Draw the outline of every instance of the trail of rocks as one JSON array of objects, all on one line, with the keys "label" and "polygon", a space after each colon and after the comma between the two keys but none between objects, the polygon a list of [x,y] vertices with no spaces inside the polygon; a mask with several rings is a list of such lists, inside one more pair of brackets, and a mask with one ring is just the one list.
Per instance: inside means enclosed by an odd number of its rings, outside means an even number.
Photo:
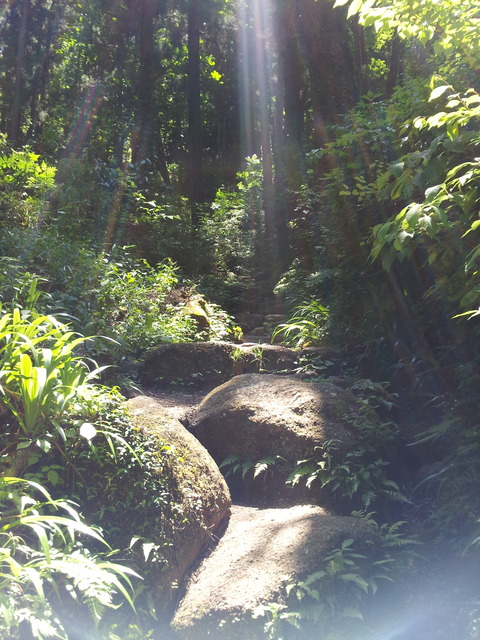
[{"label": "trail of rocks", "polygon": [[[215,464],[230,456],[254,460],[280,452],[284,465],[290,465],[328,438],[341,439],[348,448],[355,439],[346,420],[347,414],[356,414],[359,405],[351,393],[331,383],[305,383],[296,376],[301,353],[277,345],[259,344],[198,343],[190,344],[161,345],[147,354],[141,373],[149,397],[130,400],[134,416],[147,416],[151,428],[162,421],[162,413],[174,421],[162,434],[168,438],[174,429],[179,433],[188,429],[201,457],[213,456],[207,467],[213,481],[220,485],[223,479]],[[230,485],[234,501],[227,526],[219,526],[224,507],[206,508],[214,525],[210,527],[208,545],[202,536],[196,536],[196,559],[189,564],[193,570],[206,550],[208,555],[186,584],[182,577],[188,577],[184,562],[177,573],[184,595],[171,625],[176,639],[240,640],[262,638],[264,621],[255,620],[253,614],[258,606],[265,605],[279,597],[287,574],[295,581],[319,570],[326,555],[348,538],[356,539],[372,551],[377,533],[364,521],[330,512],[326,498],[306,491],[292,491],[285,486],[285,472],[266,473],[255,481],[252,473],[240,473]],[[325,368],[332,367],[332,349],[315,349],[308,354]],[[176,556],[194,557],[190,548],[182,550],[183,540],[178,540]],[[200,488],[197,493],[198,513],[202,512],[205,497]]]},{"label": "trail of rocks", "polygon": [[[221,494],[225,485],[217,465],[227,456],[256,459],[281,450],[283,459],[302,457],[325,439],[337,439],[345,456],[355,441],[355,425],[364,413],[342,379],[331,376],[329,380],[312,384],[296,378],[299,352],[270,345],[201,344],[163,345],[149,354],[143,370],[147,398],[130,401],[148,417],[152,429],[167,422],[169,428],[161,427],[162,442],[185,442],[184,450],[191,463],[191,471],[179,470],[178,488],[188,502],[194,496],[194,517],[176,542],[169,572],[179,580],[181,600],[177,604],[170,628],[161,636],[173,640],[260,640],[265,638],[264,625],[268,618],[254,617],[259,607],[284,598],[284,580],[299,581],[323,567],[324,558],[347,539],[353,539],[369,564],[375,557],[379,534],[363,520],[346,516],[325,492],[285,492],[285,475],[268,471],[254,480],[252,471],[229,482],[233,498],[231,508],[224,497],[219,500],[205,488],[217,486]],[[452,567],[427,565],[422,578],[417,569],[394,590],[370,612],[373,638],[380,640],[467,640],[465,605],[469,593],[478,591],[477,572],[454,561]],[[327,372],[338,373],[333,352],[320,350],[310,354]],[[315,630],[301,637],[318,640]],[[168,372],[173,372],[175,385],[169,384]],[[282,367],[283,376],[270,374]],[[346,506],[345,513],[351,513],[352,504]],[[377,419],[371,411],[367,420]],[[200,486],[206,472],[209,479]]]}]

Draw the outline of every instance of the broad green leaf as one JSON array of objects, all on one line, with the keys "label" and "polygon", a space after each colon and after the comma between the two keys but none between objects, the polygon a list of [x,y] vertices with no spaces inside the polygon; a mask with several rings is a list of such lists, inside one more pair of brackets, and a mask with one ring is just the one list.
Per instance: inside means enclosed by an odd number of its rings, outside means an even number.
[{"label": "broad green leaf", "polygon": [[445,85],[441,86],[438,86],[433,89],[430,95],[429,100],[431,101],[436,99],[442,95],[448,90],[452,89],[453,88],[449,85]]},{"label": "broad green leaf", "polygon": [[359,12],[362,7],[362,5],[364,0],[352,0],[352,1],[348,9],[347,16],[347,18],[351,18],[351,17]]}]

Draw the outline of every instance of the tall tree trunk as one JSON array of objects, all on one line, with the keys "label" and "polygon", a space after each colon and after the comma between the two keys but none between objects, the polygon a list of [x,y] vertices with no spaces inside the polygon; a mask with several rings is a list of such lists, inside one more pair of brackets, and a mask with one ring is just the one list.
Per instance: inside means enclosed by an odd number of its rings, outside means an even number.
[{"label": "tall tree trunk", "polygon": [[138,17],[138,26],[136,36],[139,54],[139,65],[137,91],[138,99],[136,121],[132,143],[132,154],[134,163],[138,166],[141,179],[148,171],[147,161],[151,162],[150,168],[158,170],[166,184],[170,183],[165,152],[161,135],[161,127],[157,113],[155,89],[155,48],[154,44],[155,26],[159,10],[158,2],[154,0],[140,0],[137,5]]},{"label": "tall tree trunk", "polygon": [[338,116],[351,108],[358,99],[359,93],[356,80],[355,67],[350,51],[348,30],[345,16],[327,0],[298,0],[301,4],[302,26],[310,82],[313,117],[313,136],[315,145],[320,146],[328,142],[327,126],[338,121]]},{"label": "tall tree trunk", "polygon": [[295,192],[303,182],[305,177],[304,156],[303,150],[304,144],[304,67],[299,36],[299,13],[297,5],[289,0],[282,0],[277,4],[276,23],[276,30],[278,46],[278,74],[279,84],[275,104],[277,118],[274,129],[275,187],[276,212],[282,272],[286,269],[291,260],[290,249],[292,238],[288,223],[293,218],[296,204]]},{"label": "tall tree trunk", "polygon": [[387,79],[385,91],[386,98],[390,98],[392,95],[402,69],[402,61],[401,57],[404,49],[404,44],[396,32],[392,40],[389,73]]},{"label": "tall tree trunk", "polygon": [[300,48],[299,20],[298,9],[294,3],[283,0],[282,5],[282,15],[280,16],[279,35],[280,48],[279,55],[280,68],[283,73],[284,107],[284,146],[285,166],[289,187],[296,189],[304,180],[304,101],[303,97],[304,87],[304,65]]},{"label": "tall tree trunk", "polygon": [[359,23],[357,18],[353,18],[350,22],[354,41],[355,51],[355,66],[357,78],[357,82],[360,95],[366,94],[369,90],[368,76],[365,72],[366,66],[368,61],[367,56],[365,38],[365,31],[363,26]]},{"label": "tall tree trunk", "polygon": [[22,6],[16,60],[14,90],[11,119],[9,133],[9,140],[12,146],[16,147],[20,145],[21,118],[21,104],[24,85],[24,67],[26,55],[27,36],[28,26],[31,9],[31,0],[24,0]]},{"label": "tall tree trunk", "polygon": [[27,136],[37,143],[41,131],[42,123],[39,118],[39,111],[41,106],[47,95],[47,88],[52,59],[52,46],[55,34],[56,28],[63,12],[57,5],[54,0],[51,6],[47,13],[47,22],[45,32],[45,41],[40,62],[37,68],[33,85],[31,103],[31,124]]},{"label": "tall tree trunk", "polygon": [[201,202],[203,198],[202,129],[200,84],[200,36],[202,20],[201,11],[201,0],[189,0],[188,9],[188,58],[187,69],[188,89],[187,93],[188,111],[188,193],[192,206],[192,223],[197,227],[199,223],[197,204]]},{"label": "tall tree trunk", "polygon": [[[263,0],[255,0],[254,4],[255,20],[256,27],[255,31],[256,65],[256,88],[259,99],[259,134],[261,146],[262,173],[263,179],[263,203],[265,218],[265,240],[266,250],[264,254],[268,261],[265,265],[264,279],[269,286],[275,284],[280,274],[278,236],[278,223],[275,204],[275,183],[272,148],[273,120],[272,116],[274,91],[273,84],[273,67],[272,60],[274,45],[271,29],[272,25],[268,6],[263,6]],[[268,283],[268,278],[272,278],[272,282]]]}]

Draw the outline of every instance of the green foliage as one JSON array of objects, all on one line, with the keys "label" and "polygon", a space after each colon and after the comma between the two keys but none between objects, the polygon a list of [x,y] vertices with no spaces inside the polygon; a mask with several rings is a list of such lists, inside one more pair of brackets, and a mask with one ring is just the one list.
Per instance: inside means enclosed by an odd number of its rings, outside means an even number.
[{"label": "green foliage", "polygon": [[293,313],[288,322],[278,325],[273,332],[271,341],[276,342],[279,338],[282,343],[297,349],[309,346],[316,346],[325,344],[328,336],[328,327],[329,311],[315,299],[311,301],[295,307]]},{"label": "green foliage", "polygon": [[401,38],[418,40],[423,45],[431,44],[431,53],[438,59],[448,61],[457,57],[458,51],[462,51],[462,61],[475,68],[480,54],[480,47],[476,36],[478,27],[478,7],[469,0],[444,0],[440,3],[433,0],[400,0],[393,4],[387,0],[379,0],[375,2],[368,0],[336,0],[335,6],[348,5],[348,18],[358,14],[359,22],[366,26],[374,26],[377,31],[384,29],[395,29]]},{"label": "green foliage", "polygon": [[[51,486],[56,495],[74,495],[91,519],[102,527],[109,541],[122,549],[124,556],[148,578],[166,565],[169,546],[187,518],[197,517],[198,503],[193,491],[191,500],[169,484],[171,466],[178,465],[178,454],[171,448],[134,428],[118,393],[93,385],[91,381],[98,371],[91,372],[83,360],[75,353],[86,341],[53,317],[15,308],[1,317],[0,420],[2,425],[1,452],[3,469],[27,475],[30,480]],[[113,621],[101,612],[114,602],[108,599],[114,591],[127,595],[123,586],[115,581],[115,570],[120,576],[122,568],[103,561],[92,545],[73,540],[67,544],[58,522],[47,519],[60,539],[54,563],[44,566],[32,550],[32,560],[22,582],[32,575],[36,586],[34,571],[43,571],[53,592],[62,591],[63,577],[80,581],[79,589],[88,605],[96,608],[94,612],[98,622],[108,626]],[[141,598],[141,590],[136,596],[142,620],[151,626],[155,608],[145,593]],[[133,613],[126,612],[124,617],[116,615],[115,624],[130,625]],[[75,510],[65,506],[68,502],[51,503],[67,510],[78,520]],[[80,530],[85,525],[64,523],[66,527]],[[100,542],[103,538],[91,532],[90,536]],[[63,558],[64,553],[71,556],[70,564]],[[45,619],[50,620],[50,609],[46,609]],[[109,485],[108,496],[105,492],[106,477]],[[42,608],[34,603],[36,615]],[[15,616],[21,616],[21,607]]]},{"label": "green foliage", "polygon": [[85,342],[85,338],[76,336],[68,327],[51,316],[45,316],[32,311],[25,311],[15,308],[0,317],[0,391],[2,404],[7,413],[3,420],[9,421],[9,412],[14,419],[8,437],[8,445],[3,448],[3,456],[13,457],[13,468],[16,473],[24,470],[15,468],[19,450],[31,451],[33,447],[48,450],[56,438],[65,439],[65,433],[61,425],[62,418],[69,406],[87,390],[91,379],[98,375],[99,369],[91,372],[83,360],[74,354],[74,350]]},{"label": "green foliage", "polygon": [[291,638],[310,637],[310,634],[330,640],[349,640],[369,637],[369,627],[364,618],[365,605],[377,591],[381,581],[392,581],[393,563],[385,553],[380,554],[380,559],[371,561],[359,546],[358,541],[350,538],[343,541],[341,545],[326,555],[319,570],[302,580],[294,582],[287,576],[285,580],[283,596],[279,601],[258,606],[254,613],[254,618],[266,618],[264,629],[266,637],[272,640],[280,638]]},{"label": "green foliage", "polygon": [[[386,166],[394,141],[391,119],[385,104],[367,97],[345,117],[343,124],[330,128],[331,142],[309,154],[309,164],[311,171],[304,186],[296,192],[300,230],[294,229],[296,236],[301,232],[309,238],[308,243],[301,241],[310,253],[310,265],[301,255],[282,278],[274,291],[296,305],[310,299],[319,300],[329,312],[328,329],[328,340],[358,358],[362,357],[361,348],[378,359],[385,357],[385,322],[393,323],[389,315],[393,300],[387,292],[388,285],[378,265],[368,263],[368,241],[373,224],[382,217],[383,205],[379,204],[379,190],[371,179]],[[322,167],[321,179],[315,176],[318,166]],[[371,376],[367,368],[364,375]]]},{"label": "green foliage", "polygon": [[[139,540],[144,540],[150,534],[155,534],[155,544],[160,545],[157,553],[149,556],[146,560],[161,565],[165,563],[162,547],[166,547],[171,540],[174,530],[181,525],[186,515],[179,510],[179,496],[174,493],[168,483],[170,465],[174,464],[178,457],[173,447],[166,445],[153,435],[145,433],[134,426],[118,390],[94,389],[86,402],[68,415],[72,429],[79,429],[87,423],[97,432],[89,439],[72,439],[67,444],[66,453],[76,471],[73,476],[65,468],[61,481],[73,494],[78,496],[93,519],[109,532],[109,538],[124,549],[129,548],[132,541],[131,528],[125,529],[127,523],[134,523],[135,534]],[[152,527],[152,518],[161,520],[163,526]],[[109,478],[109,495],[105,495],[105,475]],[[135,551],[139,550],[143,545],[137,545]]]},{"label": "green foliage", "polygon": [[0,256],[0,302],[1,308],[14,308],[34,310],[40,304],[39,301],[47,296],[46,292],[40,290],[42,279],[26,270],[20,264],[18,260],[4,256]]},{"label": "green foliage", "polygon": [[[231,334],[232,318],[218,306],[209,302],[197,291],[192,282],[181,279],[176,265],[169,259],[152,268],[146,261],[135,259],[129,255],[128,248],[115,248],[110,255],[99,253],[80,242],[60,241],[58,236],[40,232],[35,238],[24,238],[30,257],[28,267],[37,268],[34,274],[12,257],[0,259],[5,268],[0,275],[0,300],[28,308],[35,306],[50,314],[67,314],[73,326],[84,334],[100,334],[104,337],[88,341],[89,352],[107,359],[136,356],[149,347],[161,342],[206,340],[220,340]],[[39,265],[37,258],[48,252],[48,260]],[[41,287],[49,289],[50,293],[41,291]],[[55,243],[50,251],[50,243]]]},{"label": "green foliage", "polygon": [[[108,553],[90,553],[85,543],[87,537],[109,547],[97,529],[86,525],[72,503],[65,500],[54,500],[42,486],[31,481],[2,476],[0,482],[0,628],[2,636],[17,640],[27,637],[68,639],[74,626],[81,624],[93,634],[108,609],[117,609],[120,605],[119,596],[133,606],[130,576],[138,577],[134,572],[108,559]],[[33,496],[40,493],[40,500]]]},{"label": "green foliage", "polygon": [[411,446],[421,448],[425,446],[436,449],[435,460],[424,469],[414,490],[412,497],[421,509],[419,517],[428,534],[441,541],[445,539],[459,550],[475,550],[478,546],[478,517],[480,506],[477,489],[480,476],[479,452],[480,448],[479,425],[473,418],[470,428],[465,427],[458,415],[448,415],[419,434]]},{"label": "green foliage", "polygon": [[359,508],[369,508],[375,501],[384,502],[392,501],[407,502],[397,483],[388,477],[385,469],[390,463],[380,458],[370,461],[366,459],[366,451],[361,449],[347,452],[342,455],[339,445],[333,441],[328,441],[321,447],[316,447],[316,455],[309,459],[299,461],[287,480],[294,486],[304,480],[307,487],[311,487],[313,483],[319,483],[321,488],[325,488],[333,494],[340,504],[346,502]]},{"label": "green foliage", "polygon": [[204,244],[209,264],[202,267],[209,270],[210,275],[203,279],[201,288],[215,301],[232,311],[241,310],[241,304],[247,295],[247,291],[265,259],[264,234],[264,219],[261,162],[257,156],[245,158],[245,169],[237,174],[237,188],[234,190],[222,187],[217,192],[209,214],[205,213],[200,230],[200,236]]},{"label": "green foliage", "polygon": [[[158,620],[165,614],[163,595],[168,601],[168,594],[177,587],[163,576],[176,552],[175,542],[189,522],[203,523],[204,505],[198,491],[197,478],[189,473],[178,482],[183,464],[182,453],[170,444],[166,444],[154,431],[148,432],[135,426],[118,390],[93,389],[89,401],[68,415],[68,422],[75,433],[87,422],[97,433],[89,440],[82,438],[69,438],[64,452],[69,462],[57,471],[60,478],[56,490],[66,492],[79,502],[90,519],[100,526],[111,545],[121,550],[122,559],[145,579],[134,592],[136,615],[126,609],[110,619],[116,626],[116,633],[120,639],[128,637],[130,625],[139,626],[141,637],[158,624]],[[53,450],[33,471],[39,477],[62,461]],[[132,630],[132,638],[138,638]]]},{"label": "green foliage", "polygon": [[299,258],[295,258],[286,272],[284,272],[274,289],[274,293],[282,298],[291,308],[299,304],[308,299],[314,298],[319,292],[324,290],[325,286],[329,286],[329,282],[339,274],[331,269],[326,268],[312,272],[302,268]]},{"label": "green foliage", "polygon": [[240,274],[247,268],[252,255],[253,230],[249,223],[249,217],[245,207],[244,195],[242,191],[228,191],[224,189],[219,189],[211,206],[211,212],[203,218],[202,231],[206,244],[210,248],[212,264],[208,266],[219,273],[226,274],[232,272]]},{"label": "green foliage", "polygon": [[187,318],[176,313],[174,306],[168,302],[168,296],[178,282],[175,267],[170,261],[154,269],[145,262],[135,262],[127,259],[122,262],[107,262],[98,287],[95,311],[91,320],[102,332],[107,333],[122,343],[128,353],[134,349],[138,352],[157,342],[168,341],[183,341],[194,331],[193,323]]},{"label": "green foliage", "polygon": [[274,468],[277,463],[281,461],[285,462],[285,460],[282,456],[276,455],[269,456],[256,461],[249,459],[245,459],[236,455],[231,455],[221,462],[219,466],[220,469],[226,469],[225,473],[225,477],[232,476],[238,473],[241,473],[242,481],[251,470],[253,473],[253,478],[255,479],[261,475],[266,473]]},{"label": "green foliage", "polygon": [[181,287],[177,267],[170,261],[166,261],[154,268],[144,261],[133,261],[125,258],[123,262],[107,262],[98,286],[95,311],[92,316],[92,324],[96,331],[109,335],[119,343],[124,353],[135,355],[160,342],[186,342],[204,339],[221,339],[228,334],[231,320],[218,306],[209,303],[193,288]]},{"label": "green foliage", "polygon": [[321,446],[315,448],[315,456],[298,462],[286,482],[294,486],[302,481],[309,487],[316,483],[331,493],[340,506],[348,503],[351,508],[366,509],[378,501],[385,509],[390,502],[405,503],[409,502],[396,482],[388,475],[387,468],[394,455],[396,443],[396,427],[390,422],[380,423],[376,421],[370,422],[367,414],[363,420],[355,416],[351,417],[353,430],[357,436],[357,442],[347,450],[341,443],[334,440],[327,441]]},{"label": "green foliage", "polygon": [[470,311],[471,307],[479,304],[476,259],[480,251],[475,239],[478,222],[477,207],[480,166],[474,155],[478,137],[473,128],[478,121],[480,113],[480,98],[474,90],[469,90],[463,95],[456,93],[451,85],[439,84],[439,78],[433,78],[431,100],[435,101],[441,98],[446,102],[445,111],[439,111],[429,117],[418,117],[407,126],[412,138],[416,138],[423,132],[434,131],[435,137],[424,152],[413,152],[404,157],[389,170],[393,180],[391,198],[409,198],[412,194],[412,185],[425,187],[423,200],[411,202],[398,213],[395,218],[374,228],[373,258],[381,257],[385,268],[390,268],[394,260],[411,260],[420,247],[425,250],[428,264],[437,273],[437,283],[425,295],[429,296],[440,293],[464,310],[466,315],[473,315],[476,311]]},{"label": "green foliage", "polygon": [[47,197],[54,185],[56,169],[41,159],[39,155],[32,152],[28,148],[17,151],[8,148],[4,135],[0,133],[0,228],[7,228],[12,225],[34,225],[41,222]]}]

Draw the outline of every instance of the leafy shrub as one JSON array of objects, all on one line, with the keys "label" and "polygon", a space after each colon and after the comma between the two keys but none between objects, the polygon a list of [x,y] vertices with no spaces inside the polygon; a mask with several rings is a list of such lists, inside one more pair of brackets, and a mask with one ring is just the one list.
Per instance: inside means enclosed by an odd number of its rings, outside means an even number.
[{"label": "leafy shrub", "polygon": [[210,261],[209,267],[213,272],[225,275],[232,272],[240,276],[248,272],[252,255],[253,230],[249,223],[248,212],[246,211],[243,192],[231,192],[221,189],[217,193],[208,216],[205,216],[202,225],[202,234],[210,253],[209,257]]},{"label": "leafy shrub", "polygon": [[[168,481],[170,465],[175,464],[178,457],[174,450],[134,428],[123,407],[123,400],[118,393],[91,383],[98,370],[91,372],[85,361],[75,353],[86,341],[55,318],[30,310],[14,309],[0,317],[0,422],[3,428],[0,442],[2,469],[24,475],[34,487],[47,484],[56,498],[45,501],[53,508],[66,509],[76,522],[51,518],[48,509],[43,520],[43,506],[33,499],[32,512],[36,510],[42,517],[31,521],[41,544],[42,555],[18,542],[18,553],[25,555],[29,562],[24,574],[19,568],[14,578],[22,582],[32,580],[35,588],[45,579],[63,603],[62,585],[73,581],[72,594],[77,590],[75,579],[80,580],[79,599],[95,608],[96,623],[108,626],[113,620],[101,612],[102,607],[113,605],[110,595],[116,592],[126,595],[125,589],[114,575],[122,576],[123,569],[102,559],[100,544],[104,539],[92,529],[89,541],[68,540],[63,528],[89,533],[64,495],[74,496],[92,521],[101,525],[109,542],[121,547],[125,557],[148,577],[165,567],[168,547],[175,535],[197,508],[194,496],[190,505],[188,499],[175,493]],[[34,637],[47,637],[48,626],[58,623],[38,587],[38,602],[33,598],[32,625],[37,625],[38,617],[44,617],[46,626],[34,631]],[[13,626],[22,619],[22,599],[10,603],[2,601],[0,592],[0,606],[4,603],[7,623]],[[153,624],[150,614],[153,609],[146,593],[143,599],[135,593],[143,617]],[[125,616],[115,616],[116,629],[122,621],[124,631],[135,618],[132,612],[125,612]],[[69,638],[68,625],[59,614],[58,638]],[[45,560],[48,545],[59,550]],[[133,545],[131,523],[135,523],[136,541]],[[19,525],[28,524],[28,520],[20,516]],[[109,485],[108,495],[104,492],[107,477]],[[65,553],[71,556],[70,565],[64,558]],[[29,503],[27,498],[18,498],[24,505]],[[10,551],[6,551],[6,562],[10,562]],[[3,505],[0,509],[0,521],[3,516]],[[152,517],[157,524],[152,530]]]},{"label": "leafy shrub", "polygon": [[29,249],[32,268],[51,242],[55,247],[48,252],[49,263],[37,264],[34,272],[30,272],[30,264],[21,266],[16,259],[7,257],[0,260],[5,269],[0,275],[0,298],[7,303],[40,308],[48,314],[67,314],[72,325],[82,333],[105,335],[109,340],[95,339],[88,343],[90,352],[109,360],[135,355],[160,342],[173,342],[223,339],[229,334],[232,323],[230,316],[217,305],[210,303],[198,292],[193,284],[180,278],[177,267],[170,259],[152,268],[146,261],[137,260],[130,256],[126,248],[117,248],[111,255],[99,254],[80,243],[69,242],[61,243],[59,239],[48,233],[37,235]]},{"label": "leafy shrub", "polygon": [[[52,499],[47,490],[37,483],[16,478],[0,476],[0,634],[12,640],[22,640],[26,637],[68,639],[73,626],[77,627],[79,623],[93,633],[101,621],[106,609],[117,609],[120,603],[117,596],[128,601],[133,608],[132,587],[128,576],[138,576],[129,569],[108,559],[109,547],[98,530],[85,524],[71,501]],[[93,539],[108,549],[102,553],[91,554],[84,543],[85,537]]]},{"label": "leafy shrub", "polygon": [[286,345],[297,349],[308,346],[317,346],[325,343],[328,335],[328,326],[329,310],[315,300],[294,307],[293,313],[287,322],[277,326],[272,335],[272,341],[277,341],[279,337],[281,342]]},{"label": "leafy shrub", "polygon": [[5,136],[0,133],[0,227],[7,229],[14,225],[24,226],[37,224],[41,221],[47,198],[54,185],[56,169],[40,159],[40,156],[34,153],[28,148],[16,151],[8,148]]},{"label": "leafy shrub", "polygon": [[254,617],[266,620],[264,627],[265,637],[274,640],[281,638],[295,639],[309,637],[320,637],[329,640],[363,640],[372,637],[372,627],[375,623],[368,614],[377,592],[382,593],[381,586],[398,576],[400,565],[392,548],[398,546],[412,547],[417,540],[400,533],[401,522],[378,531],[379,537],[375,544],[377,550],[376,559],[368,558],[365,542],[361,547],[353,538],[345,539],[340,546],[330,552],[324,559],[320,570],[299,581],[292,581],[289,575],[285,577],[283,591],[277,601],[258,606],[254,613]]},{"label": "leafy shrub", "polygon": [[287,271],[282,276],[274,288],[274,293],[282,298],[291,309],[307,300],[312,299],[322,294],[327,295],[330,288],[330,283],[332,279],[339,275],[335,271],[325,268],[312,272],[302,267],[300,260],[295,258]]},{"label": "leafy shrub", "polygon": [[[152,517],[161,520],[164,526],[155,529],[155,552],[145,559],[162,566],[166,562],[161,548],[167,547],[177,526],[181,526],[185,515],[179,512],[179,497],[173,494],[168,482],[168,469],[178,456],[172,447],[160,444],[157,438],[141,431],[133,425],[130,416],[126,410],[123,398],[115,388],[111,389],[97,387],[92,389],[87,400],[71,410],[68,416],[69,427],[77,432],[84,424],[89,425],[91,435],[88,439],[74,438],[68,441],[65,452],[74,470],[73,476],[67,467],[57,481],[81,501],[95,522],[99,523],[108,534],[110,540],[125,551],[131,543],[130,524],[135,523],[135,534],[140,541],[145,539],[146,531],[152,532]],[[105,479],[107,475],[109,484],[109,493],[105,496]],[[128,532],[125,535],[125,523],[129,523]]]},{"label": "leafy shrub", "polygon": [[375,501],[383,502],[388,501],[407,502],[397,483],[388,477],[385,469],[390,463],[381,458],[377,458],[371,461],[366,460],[366,451],[359,449],[341,455],[338,444],[333,441],[326,441],[322,447],[317,447],[315,456],[309,459],[300,461],[290,475],[288,482],[294,486],[302,480],[310,487],[314,483],[319,483],[322,488],[326,488],[331,491],[340,504],[347,502],[359,508],[370,508]]},{"label": "leafy shrub", "polygon": [[470,426],[466,428],[459,414],[447,414],[443,419],[419,433],[413,445],[420,448],[426,446],[430,451],[434,451],[433,461],[424,468],[412,495],[419,506],[419,520],[429,536],[438,541],[447,540],[448,544],[462,550],[467,547],[473,552],[478,545],[478,515],[480,511],[480,503],[478,493],[478,484],[480,477],[480,463],[478,453],[480,448],[479,425],[473,418]]},{"label": "leafy shrub", "polygon": [[144,580],[135,591],[136,614],[125,609],[122,614],[114,616],[118,636],[123,639],[128,637],[130,625],[136,625],[142,630],[136,637],[147,637],[147,632],[164,621],[166,603],[172,590],[175,595],[176,585],[170,583],[165,570],[169,568],[170,559],[175,557],[175,542],[189,522],[202,522],[203,507],[194,478],[189,475],[183,479],[181,486],[175,479],[183,465],[181,455],[175,447],[165,443],[157,434],[148,432],[135,426],[118,391],[97,388],[92,390],[89,401],[73,409],[67,417],[69,428],[75,433],[85,424],[90,425],[91,439],[69,438],[64,452],[66,465],[54,450],[32,469],[35,478],[40,478],[53,469],[57,474],[55,491],[68,494],[81,504],[89,519],[98,524],[111,545],[121,550],[123,561],[141,575]]},{"label": "leafy shrub", "polygon": [[[386,401],[382,396],[383,388],[367,380],[359,380],[351,386],[363,397],[358,414],[345,416],[357,438],[347,452],[338,441],[330,440],[316,448],[311,458],[299,461],[286,481],[294,486],[300,482],[305,482],[308,488],[314,483],[318,483],[332,493],[339,505],[349,504],[351,509],[368,509],[374,504],[382,506],[383,513],[387,516],[389,506],[393,503],[405,505],[409,502],[397,483],[388,472],[389,465],[396,456],[398,430],[395,424],[389,421],[379,422],[375,415],[369,420],[370,408]],[[391,408],[388,402],[386,409]]]},{"label": "leafy shrub", "polygon": [[136,354],[160,342],[186,342],[204,339],[220,339],[228,334],[231,319],[218,306],[210,304],[192,287],[181,287],[177,267],[170,261],[166,261],[154,268],[144,261],[126,261],[122,262],[108,262],[98,286],[95,311],[92,316],[92,325],[96,331],[110,336],[120,343],[123,353]]},{"label": "leafy shrub", "polygon": [[245,169],[237,174],[237,186],[235,190],[224,188],[219,189],[211,206],[211,211],[204,215],[199,233],[204,248],[206,261],[202,265],[203,271],[208,270],[208,275],[202,279],[201,290],[206,292],[212,300],[228,309],[232,313],[240,310],[251,289],[255,285],[254,281],[266,263],[265,238],[261,163],[257,156],[245,158]]},{"label": "leafy shrub", "polygon": [[0,316],[0,395],[5,414],[3,419],[9,426],[6,445],[2,447],[3,458],[7,457],[12,465],[9,474],[20,474],[28,463],[28,457],[38,448],[48,450],[57,438],[65,439],[65,433],[61,425],[62,416],[75,399],[87,389],[90,380],[98,374],[99,370],[91,372],[83,360],[74,354],[75,348],[84,343],[86,338],[76,336],[68,327],[51,316],[41,315],[34,311],[23,311],[15,307],[12,312],[7,312]]}]

